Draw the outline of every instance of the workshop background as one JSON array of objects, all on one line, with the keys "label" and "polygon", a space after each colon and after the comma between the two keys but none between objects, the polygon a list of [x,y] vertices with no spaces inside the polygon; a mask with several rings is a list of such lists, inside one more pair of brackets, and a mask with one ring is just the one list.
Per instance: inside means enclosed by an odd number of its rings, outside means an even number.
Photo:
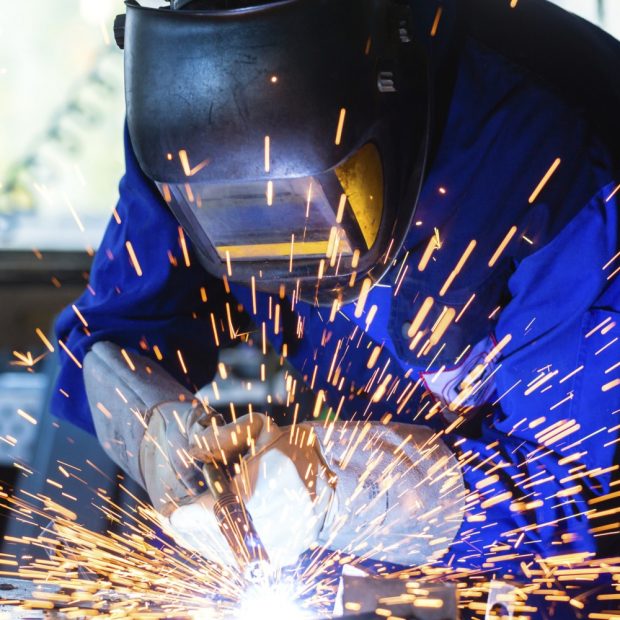
[{"label": "workshop background", "polygon": [[[123,108],[122,53],[115,45],[112,33],[113,17],[124,10],[122,0],[65,0],[61,2],[23,1],[4,4],[0,24],[0,252],[0,420],[0,486],[11,495],[16,490],[34,495],[41,493],[63,500],[91,530],[110,526],[102,512],[94,508],[96,493],[106,493],[115,501],[123,503],[123,491],[116,482],[119,474],[91,437],[50,417],[47,405],[56,369],[51,328],[57,312],[77,297],[87,283],[90,262],[115,203],[118,182],[123,170],[122,136]],[[285,392],[283,371],[275,372],[270,383],[252,382],[253,390],[247,390],[248,382],[259,375],[259,359],[248,350],[229,349],[221,357],[228,370],[228,382],[220,383],[219,402],[266,409],[269,392],[276,399]],[[560,5],[596,23],[620,38],[620,0],[563,0]],[[8,515],[0,507],[0,535],[5,534],[4,551],[15,553],[13,537],[37,535],[37,526],[31,517]],[[217,407],[218,399],[206,389],[210,400]]]}]

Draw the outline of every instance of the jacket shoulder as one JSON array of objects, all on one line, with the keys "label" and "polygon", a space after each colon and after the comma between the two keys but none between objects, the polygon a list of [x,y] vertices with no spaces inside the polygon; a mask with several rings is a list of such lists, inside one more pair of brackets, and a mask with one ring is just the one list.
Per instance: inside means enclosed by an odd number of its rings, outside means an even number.
[{"label": "jacket shoulder", "polygon": [[519,0],[513,9],[508,2],[493,0],[467,0],[467,10],[463,12],[466,34],[496,53],[528,71],[565,101],[579,110],[591,125],[612,154],[616,163],[620,162],[620,116],[616,113],[620,106],[620,42],[593,24],[544,0]]}]

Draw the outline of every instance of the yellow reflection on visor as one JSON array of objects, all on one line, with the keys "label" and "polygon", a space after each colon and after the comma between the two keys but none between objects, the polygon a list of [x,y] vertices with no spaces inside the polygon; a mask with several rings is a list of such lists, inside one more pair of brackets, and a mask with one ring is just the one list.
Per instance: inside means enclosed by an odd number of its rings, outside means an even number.
[{"label": "yellow reflection on visor", "polygon": [[295,257],[315,255],[325,255],[328,249],[329,241],[306,242],[295,242],[292,247],[291,242],[283,243],[251,244],[241,245],[217,246],[217,250],[221,258],[226,258],[227,252],[230,259],[286,257],[290,256],[292,248]]},{"label": "yellow reflection on visor", "polygon": [[367,143],[356,153],[335,169],[336,175],[347,197],[365,241],[369,250],[376,240],[381,222],[383,210],[383,196],[384,188],[383,169],[380,155],[375,145],[371,143]]}]

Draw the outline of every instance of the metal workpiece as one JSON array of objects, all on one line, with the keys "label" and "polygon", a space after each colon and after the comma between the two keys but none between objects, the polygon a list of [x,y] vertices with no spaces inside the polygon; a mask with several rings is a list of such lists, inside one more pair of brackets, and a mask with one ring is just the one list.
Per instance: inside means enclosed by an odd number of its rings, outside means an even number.
[{"label": "metal workpiece", "polygon": [[28,580],[5,578],[0,578],[0,620],[33,620],[46,618],[50,620],[61,620],[65,617],[54,609],[36,608],[37,604],[45,605],[46,594],[54,594],[60,591],[58,587],[42,584],[36,584]]},{"label": "metal workpiece", "polygon": [[423,583],[412,580],[378,578],[343,575],[343,604],[344,618],[352,620],[372,620],[393,616],[409,620],[457,620],[459,617],[456,586],[452,584]]}]

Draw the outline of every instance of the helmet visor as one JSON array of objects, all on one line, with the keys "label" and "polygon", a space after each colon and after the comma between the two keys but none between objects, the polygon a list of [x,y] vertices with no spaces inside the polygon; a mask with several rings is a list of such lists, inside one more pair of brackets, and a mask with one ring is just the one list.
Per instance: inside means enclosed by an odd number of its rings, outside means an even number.
[{"label": "helmet visor", "polygon": [[383,172],[378,150],[372,143],[368,143],[342,164],[328,172],[317,176],[255,181],[238,184],[191,183],[179,184],[158,183],[158,188],[173,211],[180,211],[201,251],[217,258],[223,264],[275,261],[287,261],[292,267],[296,259],[317,261],[345,265],[371,249],[377,237],[383,209]]}]

